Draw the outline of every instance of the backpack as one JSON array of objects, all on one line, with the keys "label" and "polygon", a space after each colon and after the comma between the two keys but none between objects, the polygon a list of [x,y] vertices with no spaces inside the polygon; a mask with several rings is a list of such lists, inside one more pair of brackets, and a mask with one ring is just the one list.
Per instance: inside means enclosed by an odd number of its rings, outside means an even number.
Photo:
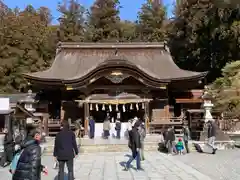
[{"label": "backpack", "polygon": [[14,156],[12,161],[10,165],[10,170],[9,170],[11,174],[14,174],[16,170],[19,160],[23,151],[23,150],[19,151],[14,155]]},{"label": "backpack", "polygon": [[203,151],[200,145],[196,143],[194,143],[194,146],[197,152],[202,153],[203,153]]}]

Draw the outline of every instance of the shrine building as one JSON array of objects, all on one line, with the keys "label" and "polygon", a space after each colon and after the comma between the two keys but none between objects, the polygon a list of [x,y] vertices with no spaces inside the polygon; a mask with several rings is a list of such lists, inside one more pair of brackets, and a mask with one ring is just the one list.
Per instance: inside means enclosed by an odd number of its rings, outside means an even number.
[{"label": "shrine building", "polygon": [[77,43],[61,42],[58,46],[56,52],[56,56],[50,68],[44,71],[24,74],[24,77],[28,80],[32,90],[37,93],[36,97],[38,101],[35,108],[37,112],[45,113],[49,115],[48,124],[49,128],[54,124],[58,124],[63,120],[67,120],[73,123],[78,119],[82,119],[86,135],[88,132],[88,122],[90,115],[96,120],[96,136],[101,136],[103,121],[109,113],[113,124],[118,117],[125,124],[131,118],[136,116],[144,121],[149,131],[159,124],[174,124],[181,125],[183,120],[181,117],[183,109],[196,108],[200,108],[202,101],[201,97],[204,84],[204,80],[207,72],[196,72],[180,69],[174,62],[170,54],[168,47],[163,43]]}]

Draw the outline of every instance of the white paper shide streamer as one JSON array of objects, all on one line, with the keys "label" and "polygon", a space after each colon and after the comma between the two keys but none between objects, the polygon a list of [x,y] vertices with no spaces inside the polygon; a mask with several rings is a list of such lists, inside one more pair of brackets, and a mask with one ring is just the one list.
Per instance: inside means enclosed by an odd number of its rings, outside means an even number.
[{"label": "white paper shide streamer", "polygon": [[130,110],[133,110],[133,105],[131,103],[130,108]]},{"label": "white paper shide streamer", "polygon": [[105,110],[105,104],[103,104],[102,109],[104,112]]},{"label": "white paper shide streamer", "polygon": [[123,104],[123,112],[126,112],[125,104]]},{"label": "white paper shide streamer", "polygon": [[109,111],[112,112],[112,107],[113,106],[109,105]]},{"label": "white paper shide streamer", "polygon": [[143,102],[142,105],[142,109],[145,109],[145,106]]},{"label": "white paper shide streamer", "polygon": [[99,108],[97,103],[96,106],[96,111],[99,111]]},{"label": "white paper shide streamer", "polygon": [[119,111],[118,106],[118,104],[116,104],[116,111]]},{"label": "white paper shide streamer", "polygon": [[90,109],[92,112],[93,109],[92,104],[90,104]]},{"label": "white paper shide streamer", "polygon": [[137,102],[136,105],[136,109],[139,110],[139,106]]}]

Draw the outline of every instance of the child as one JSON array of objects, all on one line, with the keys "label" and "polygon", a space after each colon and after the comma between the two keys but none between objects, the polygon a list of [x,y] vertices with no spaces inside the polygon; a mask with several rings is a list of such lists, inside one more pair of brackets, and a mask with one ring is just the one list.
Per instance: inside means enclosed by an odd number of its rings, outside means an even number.
[{"label": "child", "polygon": [[177,143],[176,146],[177,151],[179,155],[182,155],[183,154],[184,146],[181,138],[179,138]]}]

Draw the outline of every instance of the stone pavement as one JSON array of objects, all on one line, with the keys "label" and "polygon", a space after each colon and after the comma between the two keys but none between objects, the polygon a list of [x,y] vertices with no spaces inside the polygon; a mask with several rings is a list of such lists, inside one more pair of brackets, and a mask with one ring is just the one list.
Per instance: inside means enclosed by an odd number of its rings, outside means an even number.
[{"label": "stone pavement", "polygon": [[231,150],[217,151],[216,155],[201,153],[203,154],[197,153],[198,152],[188,154],[183,156],[173,156],[172,158],[194,168],[203,173],[209,176],[213,180],[240,180],[240,149],[233,149],[235,150]]},{"label": "stone pavement", "polygon": [[[135,167],[136,163],[133,161],[133,167],[128,171],[124,171],[122,166],[128,159],[128,153],[109,153],[87,154],[82,154],[77,157],[75,161],[75,176],[76,180],[166,180],[211,180],[209,177],[201,173],[197,170],[189,166],[184,164],[170,156],[165,155],[158,152],[146,152],[145,154],[146,160],[142,164],[144,171],[136,171]],[[47,166],[49,170],[49,176],[43,176],[41,180],[52,180],[56,179],[57,170],[52,169],[53,165],[53,158],[50,156],[43,156],[43,164]],[[8,180],[12,179],[10,175],[7,171],[9,169],[5,168],[0,170],[1,175],[1,179]]]}]

